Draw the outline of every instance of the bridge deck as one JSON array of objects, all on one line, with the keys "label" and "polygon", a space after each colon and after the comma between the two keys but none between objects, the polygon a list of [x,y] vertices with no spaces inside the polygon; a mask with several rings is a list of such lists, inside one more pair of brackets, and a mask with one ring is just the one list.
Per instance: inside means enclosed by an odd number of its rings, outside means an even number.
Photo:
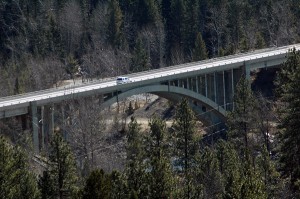
[{"label": "bridge deck", "polygon": [[[115,77],[108,80],[104,80],[72,87],[61,87],[54,89],[50,89],[17,95],[4,97],[0,98],[0,118],[11,115],[5,115],[5,111],[12,109],[23,109],[29,106],[32,101],[37,102],[37,106],[70,98],[73,96],[80,96],[89,95],[94,92],[94,93],[113,92],[120,89],[131,88],[137,87],[141,85],[152,84],[157,84],[163,80],[165,81],[188,77],[197,74],[205,74],[217,71],[227,70],[245,65],[254,66],[251,68],[256,68],[258,63],[260,68],[263,63],[265,63],[264,67],[268,67],[283,62],[288,51],[293,48],[300,50],[300,44],[297,44],[288,46],[258,50],[252,52],[244,53],[201,61],[184,64],[158,69],[136,73],[126,75],[134,82],[121,85],[116,85]],[[268,65],[267,62],[271,62]],[[14,115],[14,113],[10,114]]]}]

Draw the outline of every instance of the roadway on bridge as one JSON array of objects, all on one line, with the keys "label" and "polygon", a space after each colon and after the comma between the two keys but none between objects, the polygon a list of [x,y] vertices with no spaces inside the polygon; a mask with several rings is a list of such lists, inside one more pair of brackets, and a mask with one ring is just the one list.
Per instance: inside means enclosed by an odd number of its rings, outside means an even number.
[{"label": "roadway on bridge", "polygon": [[[238,63],[242,63],[248,61],[272,56],[285,54],[291,49],[295,47],[298,50],[300,50],[300,44],[297,44],[288,46],[276,48],[272,48],[255,51],[248,53],[240,54],[207,60],[174,66],[153,70],[137,73],[126,75],[134,82],[139,82],[141,81],[179,74],[210,68],[223,66],[229,64]],[[116,78],[110,78],[112,79],[99,81],[95,83],[83,84],[79,86],[69,87],[60,87],[56,89],[51,89],[38,91],[19,95],[11,96],[0,98],[0,110],[3,110],[7,107],[12,107],[16,105],[25,103],[47,99],[78,93],[101,89],[109,87],[116,86]]]}]

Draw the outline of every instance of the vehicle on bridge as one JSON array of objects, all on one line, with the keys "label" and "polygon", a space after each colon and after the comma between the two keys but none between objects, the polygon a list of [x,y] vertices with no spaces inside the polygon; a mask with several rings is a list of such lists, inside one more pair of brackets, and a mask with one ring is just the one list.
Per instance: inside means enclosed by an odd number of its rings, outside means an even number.
[{"label": "vehicle on bridge", "polygon": [[116,83],[119,84],[123,84],[131,82],[130,78],[122,76],[118,77],[117,78]]}]

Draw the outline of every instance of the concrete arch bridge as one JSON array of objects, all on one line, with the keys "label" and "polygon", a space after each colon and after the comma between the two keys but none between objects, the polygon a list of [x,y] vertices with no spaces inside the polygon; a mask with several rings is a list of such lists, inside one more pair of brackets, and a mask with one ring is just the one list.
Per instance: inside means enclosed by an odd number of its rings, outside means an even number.
[{"label": "concrete arch bridge", "polygon": [[243,74],[246,78],[250,78],[250,71],[263,68],[277,67],[285,62],[287,52],[293,48],[300,49],[300,44],[295,44],[289,46],[270,48],[228,56],[196,62],[136,73],[126,75],[133,81],[125,84],[116,84],[116,77],[100,81],[94,81],[90,83],[81,85],[56,88],[18,95],[0,98],[0,119],[4,118],[20,116],[29,116],[31,124],[35,152],[39,154],[40,145],[45,139],[44,125],[40,126],[39,122],[46,118],[45,112],[49,113],[52,119],[49,123],[50,129],[54,128],[54,120],[53,105],[58,104],[66,100],[82,98],[97,95],[103,96],[101,99],[103,107],[111,105],[113,103],[133,95],[143,93],[152,93],[174,101],[178,100],[183,96],[190,99],[192,108],[199,113],[205,113],[205,119],[213,123],[217,123],[225,120],[227,111],[233,110],[233,98],[237,83]]}]

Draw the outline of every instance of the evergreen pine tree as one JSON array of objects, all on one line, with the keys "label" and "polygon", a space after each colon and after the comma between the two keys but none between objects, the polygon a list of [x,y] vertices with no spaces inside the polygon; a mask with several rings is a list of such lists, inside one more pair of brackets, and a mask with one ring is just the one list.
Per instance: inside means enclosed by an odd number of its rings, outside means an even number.
[{"label": "evergreen pine tree", "polygon": [[280,177],[280,173],[276,170],[276,166],[274,161],[272,160],[271,159],[269,152],[266,147],[264,147],[261,154],[258,158],[257,163],[259,170],[258,169],[259,174],[262,178],[267,196],[269,198],[281,198],[280,193],[283,189],[284,185],[283,181]]},{"label": "evergreen pine tree", "polygon": [[108,39],[113,46],[117,48],[121,47],[121,46],[123,42],[123,35],[122,31],[123,25],[123,15],[118,2],[117,0],[110,0],[109,8],[110,10],[110,16],[108,26]]},{"label": "evergreen pine tree", "polygon": [[169,29],[167,32],[168,37],[167,42],[169,42],[170,47],[169,51],[171,52],[175,48],[179,48],[179,46],[182,50],[184,47],[184,37],[185,31],[186,5],[184,0],[173,0],[171,1],[170,10],[170,14]]},{"label": "evergreen pine tree", "polygon": [[218,142],[217,147],[217,154],[220,164],[220,171],[222,175],[223,178],[224,190],[223,198],[226,199],[237,198],[241,198],[242,175],[242,167],[240,159],[237,152],[230,142],[227,142],[222,140]]},{"label": "evergreen pine tree", "polygon": [[256,126],[256,122],[258,110],[257,100],[251,90],[249,82],[243,76],[239,82],[236,89],[234,98],[233,107],[234,105],[234,110],[228,114],[227,124],[229,128],[229,138],[235,145],[241,155],[241,157],[245,157],[250,155],[253,148],[254,140],[249,141],[250,133],[252,138],[257,132]]},{"label": "evergreen pine tree", "polygon": [[46,33],[47,43],[47,51],[50,52],[54,53],[62,57],[63,57],[65,52],[64,53],[63,45],[61,29],[59,27],[53,16],[50,16],[49,19],[49,27]]},{"label": "evergreen pine tree", "polygon": [[111,187],[111,198],[114,199],[119,199],[128,198],[128,189],[124,174],[117,171],[112,171],[111,175],[110,173]]},{"label": "evergreen pine tree", "polygon": [[92,171],[86,181],[86,183],[83,192],[83,199],[88,199],[92,198],[97,199],[107,199],[111,198],[111,182],[109,176],[105,174],[103,170],[95,170],[93,171]]},{"label": "evergreen pine tree", "polygon": [[127,111],[126,111],[128,116],[133,114],[134,112],[133,105],[132,107],[132,102],[130,101]]},{"label": "evergreen pine tree", "polygon": [[300,93],[299,89],[300,81],[300,52],[293,49],[287,56],[287,60],[284,65],[283,69],[280,71],[277,82],[279,86],[278,91],[280,98],[281,105],[280,109],[280,113],[281,121],[279,128],[280,131],[279,136],[280,146],[280,150],[281,158],[280,156],[281,167],[284,176],[290,178],[290,182],[292,190],[297,195],[294,197],[300,197],[300,133],[300,124],[299,120],[300,116]]},{"label": "evergreen pine tree", "polygon": [[147,147],[147,152],[149,160],[149,165],[148,163],[150,169],[149,174],[149,186],[150,192],[149,197],[155,199],[170,198],[171,194],[172,186],[172,178],[171,169],[169,161],[170,161],[167,155],[166,127],[166,123],[156,116],[155,116],[149,121],[150,130],[150,134],[149,134],[145,144]]},{"label": "evergreen pine tree", "polygon": [[171,52],[171,48],[172,44],[171,43],[172,39],[171,34],[173,30],[172,29],[172,20],[170,10],[171,12],[171,0],[162,0],[161,3],[160,8],[161,6],[161,14],[163,19],[165,30],[166,28],[166,55],[168,60],[170,57]]},{"label": "evergreen pine tree", "polygon": [[195,117],[193,111],[189,107],[188,100],[184,98],[180,103],[177,108],[173,125],[175,141],[175,153],[178,160],[178,166],[182,168],[184,173],[184,198],[191,198],[191,171],[193,166],[192,163],[195,157],[195,143],[194,139],[195,135]]},{"label": "evergreen pine tree", "polygon": [[172,42],[174,42],[179,43],[184,42],[184,28],[186,16],[186,6],[185,1],[181,0],[172,0],[170,8],[171,8],[170,12],[172,21],[172,31],[173,29],[172,38]]},{"label": "evergreen pine tree", "polygon": [[43,175],[39,177],[38,186],[41,193],[41,199],[50,199],[55,198],[55,193],[53,181],[50,177],[49,171],[45,170],[47,171],[43,171]]},{"label": "evergreen pine tree", "polygon": [[185,49],[185,53],[190,56],[190,54],[195,47],[195,41],[197,40],[199,28],[199,1],[197,0],[186,0],[185,4],[186,4],[185,22],[184,25],[184,39]]},{"label": "evergreen pine tree", "polygon": [[137,195],[136,191],[132,190],[130,193],[129,199],[138,199],[138,193]]},{"label": "evergreen pine tree", "polygon": [[127,181],[129,190],[131,190],[135,192],[141,199],[144,195],[145,193],[145,185],[144,181],[145,175],[145,168],[143,158],[143,151],[141,133],[140,134],[141,129],[140,125],[139,125],[134,117],[131,117],[131,121],[128,125],[127,142],[126,153],[127,151],[126,169]]},{"label": "evergreen pine tree", "polygon": [[193,176],[195,176],[196,180],[194,184],[197,187],[195,187],[197,196],[200,196],[199,192],[202,193],[202,197],[205,198],[221,198],[224,191],[223,188],[223,181],[221,173],[219,168],[220,164],[218,158],[217,159],[217,154],[213,148],[205,147],[201,152],[201,153],[198,157],[196,163],[196,168],[194,172],[192,172]]},{"label": "evergreen pine tree", "polygon": [[[53,137],[50,148],[49,163],[48,169],[43,174],[40,178],[40,184],[39,182],[40,188],[42,193],[45,194],[45,198],[67,198],[74,197],[78,190],[77,185],[77,176],[74,158],[69,147],[60,134],[56,132]],[[44,183],[48,183],[46,184],[51,186],[47,187]],[[44,188],[52,191],[43,190]],[[50,193],[52,195],[46,195]]]},{"label": "evergreen pine tree", "polygon": [[16,186],[15,193],[13,198],[18,198],[22,199],[31,198],[39,198],[39,192],[37,184],[36,177],[33,173],[29,172],[28,160],[26,156],[23,151],[19,147],[15,146],[14,149],[12,156],[14,159],[14,165],[13,169],[15,169],[14,173],[12,173],[8,174],[13,176],[13,180],[11,183],[19,182],[14,186]]},{"label": "evergreen pine tree", "polygon": [[39,193],[35,176],[29,171],[28,161],[25,154],[21,150],[20,148],[11,146],[1,135],[0,137],[0,194],[0,198],[31,198],[36,199],[34,198],[39,198]]},{"label": "evergreen pine tree", "polygon": [[244,8],[245,7],[243,2],[238,0],[231,0],[233,1],[229,1],[228,10],[228,27],[227,34],[230,41],[228,42],[231,42],[227,44],[228,46],[226,49],[224,45],[224,47],[227,53],[234,53],[238,50],[239,50],[240,41],[241,41],[243,36],[242,32],[243,26],[243,20],[242,20]]},{"label": "evergreen pine tree", "polygon": [[256,36],[256,43],[255,48],[257,49],[261,49],[265,47],[266,46],[265,41],[261,33],[257,33]]},{"label": "evergreen pine tree", "polygon": [[243,162],[243,180],[241,190],[241,198],[246,199],[250,199],[255,198],[262,199],[266,198],[266,193],[265,189],[264,184],[261,177],[254,167],[251,163],[250,159],[247,159],[249,160]]},{"label": "evergreen pine tree", "polygon": [[208,54],[204,40],[203,41],[202,36],[200,32],[198,32],[197,35],[195,43],[195,47],[193,51],[193,61],[198,61],[203,60],[208,58]]},{"label": "evergreen pine tree", "polygon": [[264,184],[261,175],[260,177],[259,169],[255,166],[255,162],[256,156],[254,155],[256,150],[260,147],[256,142],[261,139],[258,138],[257,120],[258,116],[258,106],[257,101],[254,95],[251,90],[248,80],[242,77],[239,83],[238,83],[234,98],[234,110],[229,114],[227,122],[229,129],[229,139],[234,145],[237,151],[242,162],[242,170],[241,174],[242,178],[241,187],[241,198],[251,198],[255,197],[260,198],[265,198],[266,194]]},{"label": "evergreen pine tree", "polygon": [[75,75],[78,71],[79,67],[78,62],[73,56],[69,55],[67,58],[67,64],[65,68],[66,72],[70,75],[73,80],[74,85],[75,83]]},{"label": "evergreen pine tree", "polygon": [[20,93],[20,88],[19,81],[18,77],[16,77],[14,89],[14,94],[16,95]]},{"label": "evergreen pine tree", "polygon": [[144,48],[141,40],[139,39],[138,38],[136,45],[134,49],[133,56],[131,60],[131,66],[130,68],[132,72],[139,72],[144,71],[149,69],[149,62],[147,54]]},{"label": "evergreen pine tree", "polygon": [[136,15],[135,18],[137,21],[139,27],[142,27],[150,23],[154,23],[153,24],[159,19],[159,13],[158,8],[157,1],[153,0],[138,0],[138,7],[136,11]]}]

